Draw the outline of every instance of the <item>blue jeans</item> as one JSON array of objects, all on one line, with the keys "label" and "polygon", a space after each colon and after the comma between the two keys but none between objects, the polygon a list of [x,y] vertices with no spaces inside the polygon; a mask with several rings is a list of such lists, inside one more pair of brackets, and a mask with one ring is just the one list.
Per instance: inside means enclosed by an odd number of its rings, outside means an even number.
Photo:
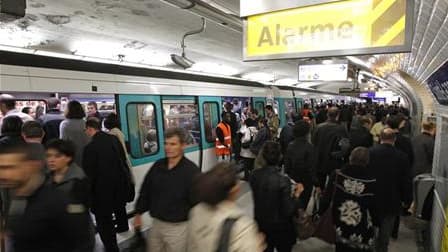
[{"label": "blue jeans", "polygon": [[387,252],[388,250],[389,241],[393,231],[394,227],[395,220],[397,216],[393,215],[391,215],[385,217],[381,220],[376,240],[376,252]]}]

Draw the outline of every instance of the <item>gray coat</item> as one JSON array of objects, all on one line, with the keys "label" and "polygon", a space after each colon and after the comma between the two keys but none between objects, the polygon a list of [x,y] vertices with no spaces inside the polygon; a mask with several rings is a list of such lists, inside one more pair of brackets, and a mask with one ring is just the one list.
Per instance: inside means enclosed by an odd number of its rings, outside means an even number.
[{"label": "gray coat", "polygon": [[[84,172],[77,164],[73,163],[69,166],[69,167],[62,181],[56,184],[55,185],[56,188],[61,191],[69,195],[71,195],[73,192],[75,184],[76,183],[82,184],[87,183],[87,177]],[[87,192],[89,191],[87,188]]]},{"label": "gray coat", "polygon": [[84,148],[88,143],[90,139],[89,138],[84,131],[85,129],[85,121],[82,119],[66,119],[60,123],[60,139],[69,140],[73,142],[76,148],[75,156],[74,161],[78,166],[82,166],[82,157]]},{"label": "gray coat", "polygon": [[434,137],[427,133],[422,133],[412,138],[412,143],[414,154],[414,165],[413,163],[414,176],[425,173],[432,173],[432,167],[435,141]]}]

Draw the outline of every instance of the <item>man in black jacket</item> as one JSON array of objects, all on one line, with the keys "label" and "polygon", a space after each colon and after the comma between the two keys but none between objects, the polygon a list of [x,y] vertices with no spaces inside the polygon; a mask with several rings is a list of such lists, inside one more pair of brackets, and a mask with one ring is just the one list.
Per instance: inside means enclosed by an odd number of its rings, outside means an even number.
[{"label": "man in black jacket", "polygon": [[281,153],[279,144],[275,142],[269,141],[265,143],[262,151],[262,155],[267,164],[265,167],[254,171],[250,179],[250,185],[253,193],[254,205],[254,213],[255,219],[260,229],[266,236],[267,247],[266,252],[272,252],[276,249],[282,252],[290,252],[296,241],[295,229],[293,219],[298,207],[298,199],[304,188],[299,185],[295,186],[295,190],[292,192],[292,185],[290,179],[279,172],[279,164]]},{"label": "man in black jacket", "polygon": [[[129,175],[126,170],[129,167],[124,167],[126,160],[123,148],[116,137],[100,131],[101,126],[97,118],[89,118],[86,123],[86,134],[92,138],[90,143],[84,149],[82,166],[91,183],[92,191],[92,211],[95,215],[98,232],[107,252],[119,252],[116,237],[116,232],[124,232],[129,230],[125,205],[129,200],[130,190],[128,181]],[[115,214],[115,223],[111,217]],[[116,223],[117,228],[114,228]]]},{"label": "man in black jacket", "polygon": [[314,183],[318,190],[325,188],[325,182],[327,177],[336,169],[340,169],[343,164],[341,160],[334,158],[331,153],[335,150],[332,149],[338,140],[339,139],[346,138],[347,136],[346,130],[344,126],[338,123],[339,111],[337,107],[333,107],[329,109],[327,114],[328,120],[324,123],[318,125],[313,138],[313,143],[315,147],[315,154],[314,171],[316,175]]},{"label": "man in black jacket", "polygon": [[405,119],[403,115],[397,114],[399,115],[394,115],[389,117],[386,122],[387,126],[392,129],[393,129],[396,135],[395,147],[400,150],[406,154],[411,165],[411,168],[414,162],[414,156],[413,147],[410,138],[403,136],[400,132],[400,128],[404,126],[405,122]]},{"label": "man in black jacket", "polygon": [[365,116],[362,116],[359,120],[361,125],[360,127],[351,129],[349,136],[351,150],[353,150],[357,147],[364,147],[368,148],[372,146],[373,144],[373,136],[370,132],[372,125],[372,121],[369,117]]},{"label": "man in black jacket", "polygon": [[[0,188],[10,190],[11,196],[9,200],[3,202],[1,218],[2,235],[7,234],[11,242],[13,251],[18,252],[58,252],[62,251],[73,252],[92,252],[94,248],[94,236],[89,213],[84,206],[72,201],[62,192],[53,188],[50,183],[46,183],[43,169],[45,162],[45,153],[43,149],[35,148],[31,145],[24,144],[0,148]],[[6,224],[6,231],[2,229],[4,224]]]},{"label": "man in black jacket", "polygon": [[301,116],[293,112],[292,114],[285,116],[287,120],[290,116],[292,119],[292,121],[288,122],[281,130],[279,141],[281,148],[283,157],[284,156],[285,156],[289,144],[293,141],[295,137],[294,136],[293,130],[295,123],[301,120]]},{"label": "man in black jacket", "polygon": [[102,119],[101,115],[98,111],[98,107],[96,102],[94,101],[89,101],[87,105],[88,114],[88,118],[96,118],[100,121],[102,121]]},{"label": "man in black jacket", "polygon": [[142,225],[141,215],[148,211],[153,218],[153,222],[149,236],[149,251],[154,252],[179,252],[186,251],[187,245],[187,227],[188,213],[195,203],[195,198],[191,195],[193,178],[200,172],[197,166],[191,161],[184,156],[184,150],[186,146],[186,135],[183,129],[175,128],[166,129],[165,136],[165,149],[166,157],[157,161],[150,169],[146,175],[140,191],[135,210],[136,212],[134,227],[139,229]]},{"label": "man in black jacket", "polygon": [[[409,161],[410,165],[409,169],[413,170],[412,169],[414,162],[414,153],[412,144],[411,140],[400,132],[400,128],[404,127],[405,123],[405,118],[403,114],[399,114],[388,117],[386,124],[394,131],[396,136],[395,147],[399,150],[405,153]],[[400,221],[400,216],[397,216],[395,223],[393,232],[392,237],[397,240],[399,231]]]},{"label": "man in black jacket", "polygon": [[414,159],[413,174],[415,176],[425,173],[431,173],[432,171],[433,157],[434,153],[435,139],[434,137],[435,133],[435,124],[431,122],[426,122],[422,124],[422,133],[416,136],[412,140],[412,146],[413,146],[415,161]]},{"label": "man in black jacket", "polygon": [[392,234],[396,217],[399,216],[402,206],[409,207],[412,201],[412,180],[411,167],[408,159],[406,155],[395,147],[396,135],[393,129],[387,128],[381,132],[381,144],[374,147],[370,150],[370,158],[369,169],[373,174],[377,181],[376,190],[376,202],[379,227],[379,233],[377,239],[377,252],[387,252],[389,240]]},{"label": "man in black jacket", "polygon": [[45,114],[41,116],[38,120],[41,124],[45,132],[44,138],[42,142],[45,143],[52,139],[58,139],[60,135],[60,126],[61,122],[66,118],[61,110],[60,112],[60,100],[57,98],[51,98],[47,100],[47,105],[48,109]]},{"label": "man in black jacket", "polygon": [[304,190],[299,200],[299,208],[304,209],[306,208],[313,189],[312,172],[312,168],[314,160],[314,146],[308,141],[308,137],[310,130],[310,124],[307,122],[303,120],[296,122],[293,129],[294,139],[288,146],[284,160],[285,171],[291,179],[302,186]]}]

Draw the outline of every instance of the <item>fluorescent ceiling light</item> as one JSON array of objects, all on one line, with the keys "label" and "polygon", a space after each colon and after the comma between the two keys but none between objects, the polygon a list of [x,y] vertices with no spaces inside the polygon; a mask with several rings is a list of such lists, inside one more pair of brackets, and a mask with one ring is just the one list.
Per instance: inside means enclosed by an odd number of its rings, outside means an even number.
[{"label": "fluorescent ceiling light", "polygon": [[366,68],[370,69],[372,66],[370,62],[366,62],[361,59],[357,57],[351,56],[346,56],[346,58],[355,64],[360,65],[358,66],[362,66]]},{"label": "fluorescent ceiling light", "polygon": [[71,51],[80,56],[84,56],[96,58],[114,59],[118,60],[118,55],[126,55],[126,51],[131,49],[124,48],[121,43],[116,43],[108,41],[92,40],[83,40],[79,41],[75,41],[71,47]]},{"label": "fluorescent ceiling light", "polygon": [[243,75],[242,78],[250,80],[257,81],[269,82],[273,81],[275,77],[274,74],[267,73],[263,72],[251,72],[253,73],[248,73]]},{"label": "fluorescent ceiling light", "polygon": [[35,50],[31,49],[24,48],[12,46],[4,45],[0,45],[0,51],[6,51],[19,53],[32,54],[33,54]]},{"label": "fluorescent ceiling light", "polygon": [[297,94],[304,96],[308,95],[308,93],[304,92],[300,92]]},{"label": "fluorescent ceiling light", "polygon": [[73,51],[75,55],[87,57],[92,58],[94,62],[104,63],[105,60],[108,60],[112,62],[116,62],[120,61],[119,55],[123,55],[122,61],[124,62],[146,64],[156,66],[166,66],[172,63],[168,53],[162,53],[159,51],[137,50],[132,48],[125,48],[122,43],[116,43],[108,41],[90,40],[82,40],[74,43],[71,47],[71,51]]},{"label": "fluorescent ceiling light", "polygon": [[66,53],[68,54],[53,52],[40,50],[36,50],[34,54],[44,56],[50,57],[54,57],[68,59],[82,60],[84,58],[81,56],[70,54]]},{"label": "fluorescent ceiling light", "polygon": [[172,6],[177,7],[184,9],[190,8],[194,6],[195,5],[193,1],[185,0],[161,0],[161,1],[166,3]]},{"label": "fluorescent ceiling light", "polygon": [[15,47],[29,48],[30,47],[39,45],[41,42],[45,40],[44,36],[38,32],[33,32],[22,30],[18,30],[13,28],[9,29],[8,30],[8,26],[0,28],[0,44],[3,45]]},{"label": "fluorescent ceiling light", "polygon": [[142,62],[146,64],[157,66],[166,66],[170,64],[171,64],[171,59],[168,53],[165,54],[156,52],[152,52],[151,54],[145,56],[148,56],[144,58]]},{"label": "fluorescent ceiling light", "polygon": [[239,70],[235,68],[221,64],[214,63],[210,62],[198,62],[188,69],[189,70],[197,72],[201,72],[215,74],[221,75],[230,76],[238,74]]},{"label": "fluorescent ceiling light", "polygon": [[368,60],[370,64],[375,64],[377,62],[377,58],[372,56],[372,58],[371,56]]},{"label": "fluorescent ceiling light", "polygon": [[298,81],[294,79],[290,78],[283,78],[285,79],[280,79],[275,81],[274,83],[275,85],[286,86],[291,86],[298,83]]},{"label": "fluorescent ceiling light", "polygon": [[323,59],[322,64],[328,65],[331,64],[333,64],[333,60],[324,60]]}]

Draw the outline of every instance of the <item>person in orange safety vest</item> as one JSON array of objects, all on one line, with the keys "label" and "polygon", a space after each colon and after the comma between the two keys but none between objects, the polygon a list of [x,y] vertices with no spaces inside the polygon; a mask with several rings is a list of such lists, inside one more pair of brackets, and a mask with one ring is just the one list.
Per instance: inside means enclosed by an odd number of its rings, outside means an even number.
[{"label": "person in orange safety vest", "polygon": [[218,159],[226,160],[228,161],[230,160],[231,152],[231,145],[232,141],[231,136],[231,127],[230,125],[231,117],[230,113],[227,112],[222,115],[222,121],[217,125],[216,130],[215,152]]}]

